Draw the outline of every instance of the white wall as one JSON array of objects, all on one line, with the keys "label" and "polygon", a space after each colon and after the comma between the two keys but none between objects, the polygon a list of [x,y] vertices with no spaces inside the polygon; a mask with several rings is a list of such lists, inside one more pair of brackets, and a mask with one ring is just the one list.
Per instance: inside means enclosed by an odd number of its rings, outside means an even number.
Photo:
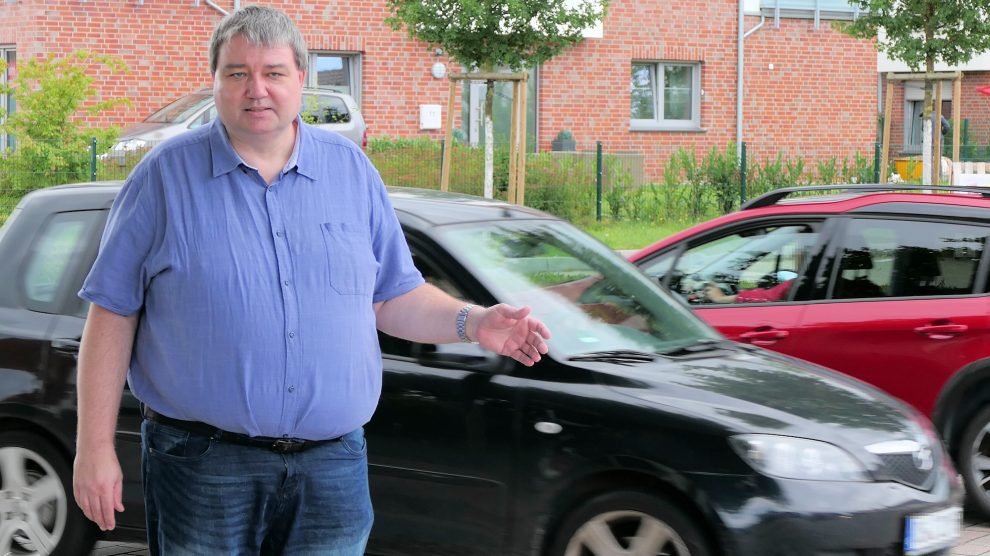
[{"label": "white wall", "polygon": [[[957,66],[951,67],[943,63],[936,63],[934,71],[990,71],[990,53],[985,53],[975,57],[968,62]],[[907,72],[912,71],[905,63],[889,59],[884,53],[878,53],[878,62],[877,66],[878,72]],[[924,68],[919,68],[919,71],[924,71]]]}]

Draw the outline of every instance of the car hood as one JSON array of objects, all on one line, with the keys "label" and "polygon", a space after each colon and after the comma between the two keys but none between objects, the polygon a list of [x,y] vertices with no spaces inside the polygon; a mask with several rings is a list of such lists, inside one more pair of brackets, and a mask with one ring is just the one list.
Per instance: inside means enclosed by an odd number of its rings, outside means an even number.
[{"label": "car hood", "polygon": [[924,437],[916,412],[882,392],[859,381],[809,363],[764,350],[726,343],[724,348],[687,358],[660,358],[656,362],[629,366],[595,364],[596,369],[609,386],[625,394],[681,414],[716,423],[727,430],[728,434],[761,433],[816,438],[847,446],[863,446],[891,440],[918,440]]}]

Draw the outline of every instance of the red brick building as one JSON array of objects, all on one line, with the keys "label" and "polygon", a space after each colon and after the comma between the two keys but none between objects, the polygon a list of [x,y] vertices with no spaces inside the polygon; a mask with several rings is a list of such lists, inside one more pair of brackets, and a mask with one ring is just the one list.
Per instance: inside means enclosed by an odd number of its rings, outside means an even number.
[{"label": "red brick building", "polygon": [[[547,151],[558,130],[572,131],[579,150],[590,150],[600,140],[607,151],[642,153],[648,178],[655,178],[672,151],[685,146],[703,153],[713,146],[724,148],[737,138],[740,10],[739,0],[711,0],[681,3],[656,0],[612,0],[599,38],[591,38],[537,69],[530,93],[537,149]],[[849,18],[853,13],[842,0],[787,0],[788,10],[779,9],[779,0],[746,0],[742,65],[743,82],[741,135],[751,156],[760,159],[777,155],[844,158],[856,153],[872,155],[878,110],[877,54],[871,42],[851,39],[833,29],[828,18]],[[177,96],[210,84],[206,52],[209,35],[222,13],[240,5],[237,0],[6,0],[0,4],[0,48],[8,59],[67,53],[80,49],[116,55],[128,63],[129,74],[102,76],[97,83],[102,97],[127,97],[133,104],[105,115],[100,123],[125,124],[138,121]],[[345,87],[359,100],[371,136],[441,138],[442,130],[420,128],[420,104],[437,104],[446,109],[449,81],[430,75],[434,62],[450,63],[446,56],[385,26],[385,0],[256,0],[285,10],[300,26],[314,55],[310,78]],[[470,131],[470,109],[456,116],[458,125]]]}]

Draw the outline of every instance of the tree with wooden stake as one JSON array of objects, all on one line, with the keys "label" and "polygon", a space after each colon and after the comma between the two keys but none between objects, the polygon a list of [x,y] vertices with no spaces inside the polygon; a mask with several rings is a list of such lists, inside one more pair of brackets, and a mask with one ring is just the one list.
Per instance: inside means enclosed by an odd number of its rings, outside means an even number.
[{"label": "tree with wooden stake", "polygon": [[[608,0],[385,0],[391,15],[384,20],[394,29],[406,28],[410,36],[427,43],[430,48],[439,47],[445,50],[451,58],[465,69],[490,74],[507,68],[513,72],[535,67],[583,40],[583,32],[601,21],[605,14]],[[486,85],[484,108],[485,146],[485,196],[491,198],[494,192],[494,133],[492,123],[492,111],[494,100],[494,79],[485,79]]]},{"label": "tree with wooden stake", "polygon": [[891,58],[905,62],[914,72],[925,72],[925,96],[923,114],[923,183],[933,185],[932,118],[935,63],[940,62],[953,66],[967,62],[977,54],[990,50],[990,2],[985,0],[848,0],[848,4],[861,10],[859,17],[851,22],[835,22],[836,27],[854,37],[875,39],[877,48]]}]

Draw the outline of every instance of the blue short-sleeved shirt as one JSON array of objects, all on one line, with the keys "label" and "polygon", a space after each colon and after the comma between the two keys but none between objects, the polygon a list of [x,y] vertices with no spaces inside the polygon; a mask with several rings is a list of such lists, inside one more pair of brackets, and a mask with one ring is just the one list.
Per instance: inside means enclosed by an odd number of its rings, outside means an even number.
[{"label": "blue short-sleeved shirt", "polygon": [[422,284],[379,175],[360,149],[344,138],[298,122],[297,145],[289,164],[270,186],[235,153],[219,120],[159,145],[135,168],[113,205],[97,258],[79,296],[120,315],[140,314],[128,379],[133,394],[158,412],[174,418],[205,422],[225,430],[261,436],[319,439],[335,437],[354,430],[369,421],[380,395],[382,371],[373,303],[396,297]]}]

